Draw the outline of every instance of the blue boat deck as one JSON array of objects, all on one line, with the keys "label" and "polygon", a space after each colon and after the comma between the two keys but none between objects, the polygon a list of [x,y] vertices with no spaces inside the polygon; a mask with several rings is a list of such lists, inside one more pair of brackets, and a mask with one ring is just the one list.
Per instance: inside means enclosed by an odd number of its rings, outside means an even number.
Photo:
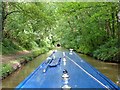
[{"label": "blue boat deck", "polygon": [[67,70],[69,77],[69,79],[66,84],[72,89],[73,88],[94,88],[98,89],[99,88],[103,89],[103,88],[107,90],[116,90],[120,89],[117,85],[112,82],[112,81],[102,74],[88,63],[81,58],[74,52],[71,54],[67,51],[63,52],[61,51],[58,51],[54,52],[39,66],[23,81],[15,88],[62,88],[65,84],[65,83],[62,77],[64,69],[65,70]]}]

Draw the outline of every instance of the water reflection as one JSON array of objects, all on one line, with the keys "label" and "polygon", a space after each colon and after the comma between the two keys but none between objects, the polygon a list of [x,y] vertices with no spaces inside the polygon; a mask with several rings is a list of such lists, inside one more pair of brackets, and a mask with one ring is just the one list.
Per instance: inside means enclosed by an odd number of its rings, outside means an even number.
[{"label": "water reflection", "polygon": [[[103,74],[113,81],[114,83],[118,83],[117,82],[120,77],[120,64],[114,63],[109,63],[100,61],[86,55],[80,54],[79,54],[82,58],[93,66],[97,69]],[[119,85],[120,87],[120,84]]]}]

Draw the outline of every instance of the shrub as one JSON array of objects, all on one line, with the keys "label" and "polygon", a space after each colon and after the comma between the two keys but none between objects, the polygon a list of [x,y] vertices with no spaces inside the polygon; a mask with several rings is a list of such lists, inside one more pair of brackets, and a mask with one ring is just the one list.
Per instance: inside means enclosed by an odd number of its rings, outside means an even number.
[{"label": "shrub", "polygon": [[118,52],[119,51],[117,47],[117,40],[115,39],[113,39],[109,41],[108,42],[101,46],[96,50],[93,52],[93,56],[98,59],[100,59],[104,61],[113,61],[114,59],[114,58]]}]

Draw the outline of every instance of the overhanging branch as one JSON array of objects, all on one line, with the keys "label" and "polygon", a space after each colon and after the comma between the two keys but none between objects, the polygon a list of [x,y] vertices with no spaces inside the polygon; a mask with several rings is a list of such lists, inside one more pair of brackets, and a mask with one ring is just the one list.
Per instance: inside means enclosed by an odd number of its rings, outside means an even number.
[{"label": "overhanging branch", "polygon": [[4,21],[7,17],[9,15],[16,12],[22,12],[20,11],[16,10],[18,11],[12,11],[7,13],[3,18]]}]

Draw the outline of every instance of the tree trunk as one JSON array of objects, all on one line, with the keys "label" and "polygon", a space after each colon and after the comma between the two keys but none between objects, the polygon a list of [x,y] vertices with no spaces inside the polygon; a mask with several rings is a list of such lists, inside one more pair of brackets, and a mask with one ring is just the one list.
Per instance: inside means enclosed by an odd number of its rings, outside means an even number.
[{"label": "tree trunk", "polygon": [[106,32],[108,39],[110,37],[111,33],[110,20],[106,20]]},{"label": "tree trunk", "polygon": [[5,14],[5,3],[2,2],[2,31],[4,30],[5,22],[5,18],[4,20]]}]

